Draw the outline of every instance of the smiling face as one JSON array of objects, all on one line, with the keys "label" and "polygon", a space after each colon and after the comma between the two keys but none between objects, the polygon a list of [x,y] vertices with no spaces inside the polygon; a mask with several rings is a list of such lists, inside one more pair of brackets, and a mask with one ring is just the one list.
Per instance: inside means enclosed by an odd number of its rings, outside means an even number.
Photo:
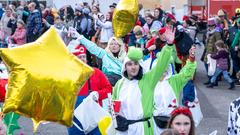
[{"label": "smiling face", "polygon": [[172,128],[176,130],[181,134],[179,135],[189,135],[191,127],[191,121],[189,117],[183,114],[180,114],[174,118],[172,122],[171,127]]},{"label": "smiling face", "polygon": [[137,76],[139,71],[140,67],[139,63],[136,61],[131,61],[127,62],[125,66],[127,73],[129,79],[131,79],[136,76]]},{"label": "smiling face", "polygon": [[109,50],[113,53],[118,53],[120,50],[120,46],[116,40],[112,40],[112,41],[109,46]]}]

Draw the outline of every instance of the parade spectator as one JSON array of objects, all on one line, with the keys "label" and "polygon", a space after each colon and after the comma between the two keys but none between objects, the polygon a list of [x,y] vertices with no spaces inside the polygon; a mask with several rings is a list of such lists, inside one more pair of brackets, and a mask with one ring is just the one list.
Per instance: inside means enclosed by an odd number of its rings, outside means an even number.
[{"label": "parade spectator", "polygon": [[168,127],[169,128],[171,128],[177,130],[179,134],[190,135],[195,135],[195,128],[193,119],[191,111],[187,108],[185,107],[179,107],[172,111],[171,116],[169,120]]},{"label": "parade spectator", "polygon": [[88,20],[87,19],[84,15],[82,9],[83,11],[82,7],[79,6],[75,8],[75,15],[73,27],[76,29],[79,34],[83,34],[86,35],[87,31]]},{"label": "parade spectator", "polygon": [[146,40],[145,42],[146,38],[145,40],[143,30],[141,26],[135,26],[133,30],[133,32],[136,38],[135,47],[140,48],[143,50],[145,49],[145,48]]},{"label": "parade spectator", "polygon": [[[207,56],[208,54],[212,54],[217,53],[217,49],[215,45],[216,41],[221,40],[221,35],[220,30],[219,32],[216,28],[216,23],[215,18],[210,18],[208,21],[208,26],[207,39],[204,52],[203,51],[203,55],[202,59],[205,65],[206,72],[208,72]],[[203,84],[208,85],[210,84],[211,77],[209,76],[208,76],[208,81]]]},{"label": "parade spectator", "polygon": [[113,35],[112,19],[112,13],[110,12],[109,11],[106,15],[106,20],[104,21],[99,18],[97,19],[96,23],[99,27],[100,28],[101,28],[100,38],[99,42],[100,40],[100,46],[104,49],[105,49],[109,40]]},{"label": "parade spectator", "polygon": [[8,28],[11,28],[12,33],[11,34],[12,36],[15,31],[17,27],[17,19],[18,17],[16,12],[13,12],[9,21],[7,25]]},{"label": "parade spectator", "polygon": [[26,35],[25,22],[24,24],[23,20],[18,20],[17,23],[17,28],[14,34],[10,37],[14,42],[15,43],[18,45],[22,45],[26,43]]},{"label": "parade spectator", "polygon": [[160,29],[162,26],[161,22],[157,21],[159,20],[154,20],[154,16],[153,18],[152,14],[148,13],[145,17],[146,22],[144,26],[143,25],[144,33],[147,34],[151,32],[149,31],[156,30],[156,31],[160,30]]},{"label": "parade spectator", "polygon": [[154,14],[155,20],[159,20],[157,21],[162,22],[163,15],[164,11],[160,8],[155,8],[154,10]]},{"label": "parade spectator", "polygon": [[7,27],[8,23],[11,18],[12,12],[11,8],[8,6],[5,8],[5,11],[2,17],[0,22],[0,26],[4,33],[6,37],[10,36],[12,33],[12,32],[11,28]]},{"label": "parade spectator", "polygon": [[28,6],[30,13],[30,14],[27,20],[26,28],[27,32],[27,43],[29,43],[35,41],[40,35],[41,34],[42,22],[41,14],[40,14],[39,10],[36,9],[36,4],[33,2],[31,2]]},{"label": "parade spectator", "polygon": [[229,89],[233,89],[235,86],[233,81],[230,77],[228,71],[228,63],[229,65],[228,60],[229,54],[226,49],[223,41],[222,40],[218,40],[215,44],[215,45],[217,49],[217,53],[215,53],[211,54],[211,58],[215,59],[217,61],[217,65],[216,70],[214,74],[211,78],[210,83],[207,87],[209,88],[213,88],[215,82],[218,76],[222,73],[223,73],[223,75],[226,80],[230,85]]},{"label": "parade spectator", "polygon": [[[106,77],[103,73],[103,72],[96,68],[92,68],[94,69],[94,73],[92,75],[86,82],[80,90],[78,94],[77,100],[75,104],[75,108],[79,106],[85,97],[86,98],[91,92],[95,101],[96,100],[101,106],[102,104],[102,100],[106,98],[108,93],[112,93],[112,87],[110,83]],[[86,50],[86,49],[84,46],[80,45],[78,45],[72,53],[79,58],[82,62],[87,63]],[[68,131],[69,135],[74,135],[78,134],[79,135],[84,134],[84,132],[79,130],[77,127],[73,126],[72,127],[68,129]],[[95,129],[89,133],[87,134],[89,135],[93,135],[100,134],[99,130],[97,128]],[[74,118],[74,122],[79,123],[78,127],[79,125],[81,128],[81,124],[76,120],[78,119]]]},{"label": "parade spectator", "polygon": [[[236,73],[240,71],[240,19],[238,19],[236,25],[237,25],[236,34],[235,33],[234,38],[230,48],[231,50],[231,55],[233,63],[233,69],[235,72]],[[237,83],[238,85],[240,84],[238,83]]]},{"label": "parade spectator", "polygon": [[90,53],[101,59],[102,59],[102,70],[107,77],[113,87],[120,78],[121,80],[121,73],[122,65],[123,61],[126,56],[126,51],[125,53],[124,45],[123,41],[119,38],[113,37],[109,39],[107,47],[104,49],[103,49],[99,47],[93,42],[90,41],[83,36],[78,34],[74,31],[71,33],[75,33],[76,36],[77,34],[78,39],[77,39],[79,43],[85,46]]},{"label": "parade spectator", "polygon": [[116,3],[112,3],[111,5],[109,5],[110,12],[109,10],[110,13],[111,11],[112,15],[117,5]]}]

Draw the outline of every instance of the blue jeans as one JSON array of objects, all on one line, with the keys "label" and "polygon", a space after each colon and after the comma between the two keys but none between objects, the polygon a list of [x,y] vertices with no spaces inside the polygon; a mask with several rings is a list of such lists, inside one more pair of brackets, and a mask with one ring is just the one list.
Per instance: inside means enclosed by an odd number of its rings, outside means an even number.
[{"label": "blue jeans", "polygon": [[225,79],[225,81],[226,79],[228,83],[232,83],[233,81],[230,77],[227,70],[223,70],[217,67],[215,72],[211,79],[211,83],[215,83],[216,80],[218,76],[222,73],[223,73],[223,75]]},{"label": "blue jeans", "polygon": [[[85,133],[81,131],[76,127],[73,125],[72,127],[68,128],[68,134],[71,135],[85,135]],[[75,104],[75,108],[76,108],[81,104],[83,100],[86,96],[79,96],[78,95],[77,100]],[[101,135],[100,131],[99,131],[98,127],[96,128],[86,135]],[[82,126],[80,122],[79,122],[77,118],[74,117],[73,120],[81,129],[82,127]]]}]

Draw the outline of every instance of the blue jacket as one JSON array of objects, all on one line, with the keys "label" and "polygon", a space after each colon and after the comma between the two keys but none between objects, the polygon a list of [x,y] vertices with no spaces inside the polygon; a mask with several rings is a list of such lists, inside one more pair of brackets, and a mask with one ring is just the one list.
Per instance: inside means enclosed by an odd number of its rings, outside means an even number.
[{"label": "blue jacket", "polygon": [[99,47],[94,43],[85,38],[83,38],[80,40],[80,44],[84,45],[90,53],[96,56],[101,59],[102,59],[102,70],[105,75],[112,75],[113,73],[118,75],[122,75],[121,71],[122,67],[122,62],[118,59],[111,56],[107,53],[107,51]]},{"label": "blue jacket", "polygon": [[39,35],[41,31],[42,25],[42,20],[40,12],[38,10],[34,10],[31,14],[30,12],[30,15],[27,20],[27,26],[26,24],[27,28],[27,36],[35,35]]}]

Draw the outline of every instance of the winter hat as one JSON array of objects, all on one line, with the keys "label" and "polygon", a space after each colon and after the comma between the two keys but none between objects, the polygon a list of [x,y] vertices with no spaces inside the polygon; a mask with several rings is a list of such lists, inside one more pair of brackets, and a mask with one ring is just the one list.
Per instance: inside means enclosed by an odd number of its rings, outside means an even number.
[{"label": "winter hat", "polygon": [[86,50],[85,46],[81,45],[77,45],[75,48],[75,49],[72,53],[76,56],[83,55],[81,54],[86,54]]},{"label": "winter hat", "polygon": [[82,12],[85,14],[89,14],[90,13],[90,9],[88,8],[83,8]]},{"label": "winter hat", "polygon": [[198,16],[194,15],[192,15],[189,17],[195,21],[199,20],[198,19]]},{"label": "winter hat", "polygon": [[215,18],[209,18],[208,21],[208,25],[216,25],[216,21]]},{"label": "winter hat", "polygon": [[77,11],[82,12],[83,8],[81,6],[77,6],[75,9],[75,11]]},{"label": "winter hat", "polygon": [[240,8],[236,8],[235,11],[235,16],[240,15]]},{"label": "winter hat", "polygon": [[122,68],[122,73],[123,75],[126,70],[125,66],[127,62],[132,61],[138,61],[139,65],[142,67],[143,71],[143,73],[145,72],[144,69],[144,64],[142,59],[143,57],[143,53],[141,49],[139,48],[133,47],[129,47],[128,53],[124,60]]},{"label": "winter hat", "polygon": [[182,19],[184,21],[189,20],[189,17],[185,15],[184,15]]},{"label": "winter hat", "polygon": [[225,14],[223,10],[221,9],[220,9],[217,14],[219,16],[224,16]]},{"label": "winter hat", "polygon": [[143,57],[143,53],[141,49],[140,48],[130,47],[129,46],[129,50],[127,56],[130,60],[134,61],[138,61],[142,59]]},{"label": "winter hat", "polygon": [[164,34],[166,32],[166,28],[162,28],[157,32],[161,35]]},{"label": "winter hat", "polygon": [[171,18],[170,19],[176,20],[176,19],[173,14],[168,13],[167,18]]}]

